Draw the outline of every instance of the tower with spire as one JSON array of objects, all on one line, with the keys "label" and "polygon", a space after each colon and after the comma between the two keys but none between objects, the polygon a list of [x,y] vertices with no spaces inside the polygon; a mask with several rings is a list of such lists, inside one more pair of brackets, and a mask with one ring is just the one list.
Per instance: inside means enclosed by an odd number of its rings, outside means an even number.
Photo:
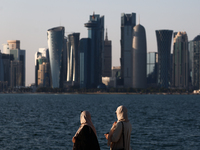
[{"label": "tower with spire", "polygon": [[108,36],[107,27],[106,30],[106,34],[104,44],[104,52],[103,63],[104,61],[103,65],[104,65],[102,68],[102,76],[105,77],[111,77],[111,73],[112,61],[112,43],[109,39],[108,41]]}]

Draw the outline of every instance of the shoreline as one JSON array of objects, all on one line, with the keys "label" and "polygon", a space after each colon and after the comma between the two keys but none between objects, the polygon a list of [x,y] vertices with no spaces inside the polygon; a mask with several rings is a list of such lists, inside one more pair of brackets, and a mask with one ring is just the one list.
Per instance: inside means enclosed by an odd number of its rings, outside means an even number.
[{"label": "shoreline", "polygon": [[200,95],[199,93],[136,93],[120,92],[69,92],[61,93],[45,92],[33,92],[35,93],[29,92],[13,92],[9,93],[1,92],[0,94],[36,94],[34,95],[41,94],[57,94],[62,95],[75,94],[86,95],[84,94],[93,95],[91,94],[100,95],[107,95],[111,94],[115,95],[113,94],[124,95]]}]

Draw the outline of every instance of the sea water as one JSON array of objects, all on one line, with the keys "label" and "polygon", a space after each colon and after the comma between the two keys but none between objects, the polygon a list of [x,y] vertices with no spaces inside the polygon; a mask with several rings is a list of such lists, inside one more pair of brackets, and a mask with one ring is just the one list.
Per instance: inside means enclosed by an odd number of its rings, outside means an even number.
[{"label": "sea water", "polygon": [[127,107],[128,111],[128,117],[132,125],[131,144],[132,149],[137,150],[185,150],[195,150],[200,149],[200,95],[146,95],[116,94],[63,94],[59,95],[53,94],[0,94],[0,149],[47,149],[54,150],[67,149],[72,149],[73,145],[71,140],[80,125],[80,112],[87,109],[91,114],[93,123],[97,131],[98,140],[102,150],[110,149],[104,136],[104,133],[108,132],[111,127],[113,122],[117,120],[115,113],[117,107],[123,105]]}]

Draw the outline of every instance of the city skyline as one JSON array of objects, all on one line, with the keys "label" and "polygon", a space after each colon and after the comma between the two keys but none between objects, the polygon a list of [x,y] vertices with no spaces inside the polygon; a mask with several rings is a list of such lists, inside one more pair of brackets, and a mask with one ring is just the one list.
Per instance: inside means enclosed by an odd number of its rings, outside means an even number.
[{"label": "city skyline", "polygon": [[[65,27],[65,36],[73,32],[80,32],[80,38],[87,38],[87,30],[84,26],[84,23],[88,21],[88,16],[95,12],[95,14],[100,14],[105,17],[105,24],[104,31],[107,27],[109,38],[112,42],[112,66],[120,66],[120,21],[121,13],[136,13],[136,26],[140,17],[140,23],[146,28],[147,46],[147,52],[157,52],[157,47],[155,30],[166,29],[173,30],[174,32],[179,31],[186,31],[188,36],[188,41],[193,40],[199,33],[199,28],[200,22],[198,18],[199,7],[200,1],[194,0],[191,2],[184,2],[179,0],[175,1],[170,0],[165,2],[155,0],[145,2],[131,1],[117,1],[109,2],[105,1],[97,2],[91,2],[87,0],[83,2],[57,1],[52,0],[47,3],[43,1],[37,1],[31,2],[23,0],[16,1],[12,0],[6,0],[8,1],[3,1],[0,7],[0,15],[2,22],[0,26],[1,33],[0,40],[0,44],[5,44],[9,40],[21,40],[21,49],[26,49],[26,85],[33,83],[35,79],[34,74],[34,55],[38,50],[40,48],[48,48],[46,32],[49,29],[60,25]],[[0,49],[3,51],[3,45]]]}]

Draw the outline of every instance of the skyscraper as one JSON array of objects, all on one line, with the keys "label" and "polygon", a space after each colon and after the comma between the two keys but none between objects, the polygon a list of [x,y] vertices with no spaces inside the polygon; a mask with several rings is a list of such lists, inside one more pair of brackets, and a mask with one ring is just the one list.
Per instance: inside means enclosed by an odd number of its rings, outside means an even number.
[{"label": "skyscraper", "polygon": [[80,33],[73,33],[69,35],[68,34],[67,49],[67,82],[71,82],[72,85],[80,83],[79,82],[79,81],[80,73],[79,75],[80,70],[79,63],[80,65],[79,58],[80,60],[79,56],[80,52],[79,51],[79,39]]},{"label": "skyscraper", "polygon": [[178,88],[188,88],[189,83],[189,59],[188,44],[188,40],[186,32],[179,32],[175,35],[174,39],[173,50],[173,59],[172,82],[172,86]]},{"label": "skyscraper", "polygon": [[103,68],[102,72],[102,76],[105,77],[111,77],[111,73],[112,61],[112,41],[108,40],[108,36],[107,31],[106,29],[106,35],[104,43],[104,53],[103,62],[105,62],[101,64],[105,65],[101,68]]},{"label": "skyscraper", "polygon": [[91,39],[89,38],[82,38],[80,41],[79,47],[80,51],[80,88],[91,88],[92,86],[91,81],[91,77],[92,73],[91,72],[91,63],[90,65],[91,61]]},{"label": "skyscraper", "polygon": [[124,86],[125,87],[131,87],[132,85],[132,76],[133,68],[132,64],[133,60],[132,56],[133,52],[132,48],[133,36],[133,28],[136,24],[136,14],[134,13],[130,14],[126,14],[122,13],[121,16],[121,41],[120,39],[121,45],[121,56],[120,60],[121,66],[121,75]]},{"label": "skyscraper", "polygon": [[157,45],[158,49],[158,80],[157,82],[160,87],[168,88],[170,80],[170,57],[171,47],[172,35],[173,31],[171,30],[156,30]]},{"label": "skyscraper", "polygon": [[146,76],[146,67],[147,67],[146,63],[147,55],[146,57],[147,52],[146,39],[146,35],[145,28],[141,25],[139,24],[133,28],[133,52],[132,57],[133,55],[132,61],[133,62],[131,62],[133,66],[132,73],[133,74],[132,79],[132,87],[135,88],[146,88],[147,83]]},{"label": "skyscraper", "polygon": [[200,35],[197,35],[193,40],[189,42],[190,58],[190,65],[191,75],[192,81],[192,85],[195,89],[199,89],[200,87]]},{"label": "skyscraper", "polygon": [[47,31],[47,35],[49,51],[50,65],[51,71],[52,83],[52,87],[55,88],[59,88],[63,86],[60,84],[64,83],[61,81],[61,71],[62,65],[61,67],[62,61],[62,52],[64,48],[64,34],[65,30],[64,27],[61,26],[59,27],[52,28]]},{"label": "skyscraper", "polygon": [[[8,39],[7,44],[4,44],[3,49],[4,54],[9,54],[13,55],[14,60],[12,61],[16,61],[11,63],[13,63],[13,67],[15,66],[16,69],[17,66],[16,65],[21,65],[17,67],[20,68],[22,67],[22,69],[17,69],[20,71],[22,71],[21,75],[17,75],[15,78],[19,81],[14,82],[17,84],[14,84],[10,82],[9,83],[10,86],[14,86],[12,85],[19,86],[25,86],[25,78],[26,68],[25,70],[26,66],[26,52],[25,50],[21,50],[20,47],[20,41],[18,40],[9,40]],[[10,73],[12,76],[13,74],[12,69],[11,68]],[[21,63],[19,62],[17,61],[21,61]],[[11,67],[10,65],[9,68]]]},{"label": "skyscraper", "polygon": [[91,40],[91,44],[90,63],[90,70],[91,68],[90,75],[90,82],[92,86],[92,87],[96,88],[102,81],[102,66],[104,66],[102,60],[104,53],[104,16],[100,17],[100,15],[94,14],[90,16],[90,19],[87,24],[86,22],[84,26],[88,28],[88,38],[92,39]]},{"label": "skyscraper", "polygon": [[[35,54],[35,85],[37,88],[38,84],[38,75],[39,65],[43,64],[43,62],[45,62],[49,63],[49,49],[47,48],[39,48],[39,49]],[[50,73],[49,71],[49,75],[50,77]],[[47,69],[50,70],[50,69],[51,68]],[[50,68],[50,65],[49,66]],[[49,84],[50,86],[50,83]]]}]

